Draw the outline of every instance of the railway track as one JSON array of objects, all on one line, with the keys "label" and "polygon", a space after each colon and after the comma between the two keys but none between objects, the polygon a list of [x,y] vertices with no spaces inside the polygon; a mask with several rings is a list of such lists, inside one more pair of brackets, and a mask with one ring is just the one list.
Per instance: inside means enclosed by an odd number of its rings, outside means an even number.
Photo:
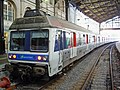
[{"label": "railway track", "polygon": [[[111,55],[112,49],[114,44],[110,44],[112,45],[108,45],[101,53],[97,59],[92,67],[92,68],[91,70],[86,72],[86,74],[82,77],[81,82],[80,80],[78,84],[77,82],[77,87],[75,88],[75,87],[70,90],[74,89],[79,89],[78,88],[81,90],[95,90],[93,89],[98,90],[114,90],[112,89],[113,87],[112,69],[111,60]],[[110,79],[108,83],[106,80],[107,80],[107,74],[109,78]],[[109,68],[110,66],[110,70]],[[110,82],[111,80],[111,84]]]}]

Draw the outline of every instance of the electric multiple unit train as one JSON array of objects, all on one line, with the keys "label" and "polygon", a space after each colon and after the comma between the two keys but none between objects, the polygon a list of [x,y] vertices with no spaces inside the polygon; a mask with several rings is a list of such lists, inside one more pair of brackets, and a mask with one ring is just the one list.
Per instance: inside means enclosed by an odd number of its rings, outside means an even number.
[{"label": "electric multiple unit train", "polygon": [[6,65],[7,70],[8,70],[13,78],[22,77],[20,78],[29,77],[45,76],[46,75],[50,77],[54,75],[63,70],[66,66],[82,57],[91,51],[95,48],[109,42],[110,39],[106,37],[103,37],[99,35],[97,35],[88,30],[84,28],[64,20],[60,19],[56,17],[45,14],[43,11],[37,10],[29,10],[28,12],[27,10],[23,18],[19,18],[14,21],[10,27],[9,32],[8,54],[8,57],[9,65]]}]

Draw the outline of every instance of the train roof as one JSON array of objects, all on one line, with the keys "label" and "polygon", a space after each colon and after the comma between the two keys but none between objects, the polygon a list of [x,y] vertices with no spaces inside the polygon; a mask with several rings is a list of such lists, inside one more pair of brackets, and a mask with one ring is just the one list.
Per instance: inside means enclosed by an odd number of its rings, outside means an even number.
[{"label": "train roof", "polygon": [[56,28],[66,28],[75,30],[85,32],[92,33],[92,32],[82,27],[75,24],[69,22],[65,20],[58,18],[54,16],[51,16],[45,15],[43,16],[39,16],[29,17],[17,18],[12,24],[9,29],[9,30],[16,29],[22,29],[37,28],[47,28],[45,27],[51,28],[49,27]]}]

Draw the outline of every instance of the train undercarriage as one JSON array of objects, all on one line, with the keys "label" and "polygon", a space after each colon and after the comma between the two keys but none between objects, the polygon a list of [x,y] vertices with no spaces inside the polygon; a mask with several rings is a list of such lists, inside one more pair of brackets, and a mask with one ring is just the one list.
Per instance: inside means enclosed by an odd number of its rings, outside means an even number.
[{"label": "train undercarriage", "polygon": [[49,78],[47,66],[48,65],[44,66],[37,66],[33,64],[28,64],[16,63],[18,64],[10,63],[12,64],[7,64],[5,67],[6,70],[9,71],[10,74],[9,77],[11,81],[22,81],[29,82],[33,82],[35,79],[36,77],[36,79],[41,78],[43,79],[45,76],[45,78],[48,77]]}]

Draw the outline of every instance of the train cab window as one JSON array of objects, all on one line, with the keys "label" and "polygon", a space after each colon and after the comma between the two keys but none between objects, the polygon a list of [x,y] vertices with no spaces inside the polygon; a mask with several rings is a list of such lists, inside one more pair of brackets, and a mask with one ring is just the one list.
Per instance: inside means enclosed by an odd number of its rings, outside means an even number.
[{"label": "train cab window", "polygon": [[12,51],[23,51],[24,50],[25,42],[25,33],[22,31],[13,31],[11,32],[11,36],[10,49]]},{"label": "train cab window", "polygon": [[48,35],[49,31],[46,29],[42,29],[44,30],[37,30],[31,31],[31,44],[30,48],[31,46],[31,51],[35,51],[46,52],[48,51],[48,45],[49,39],[48,38],[49,36]]}]

